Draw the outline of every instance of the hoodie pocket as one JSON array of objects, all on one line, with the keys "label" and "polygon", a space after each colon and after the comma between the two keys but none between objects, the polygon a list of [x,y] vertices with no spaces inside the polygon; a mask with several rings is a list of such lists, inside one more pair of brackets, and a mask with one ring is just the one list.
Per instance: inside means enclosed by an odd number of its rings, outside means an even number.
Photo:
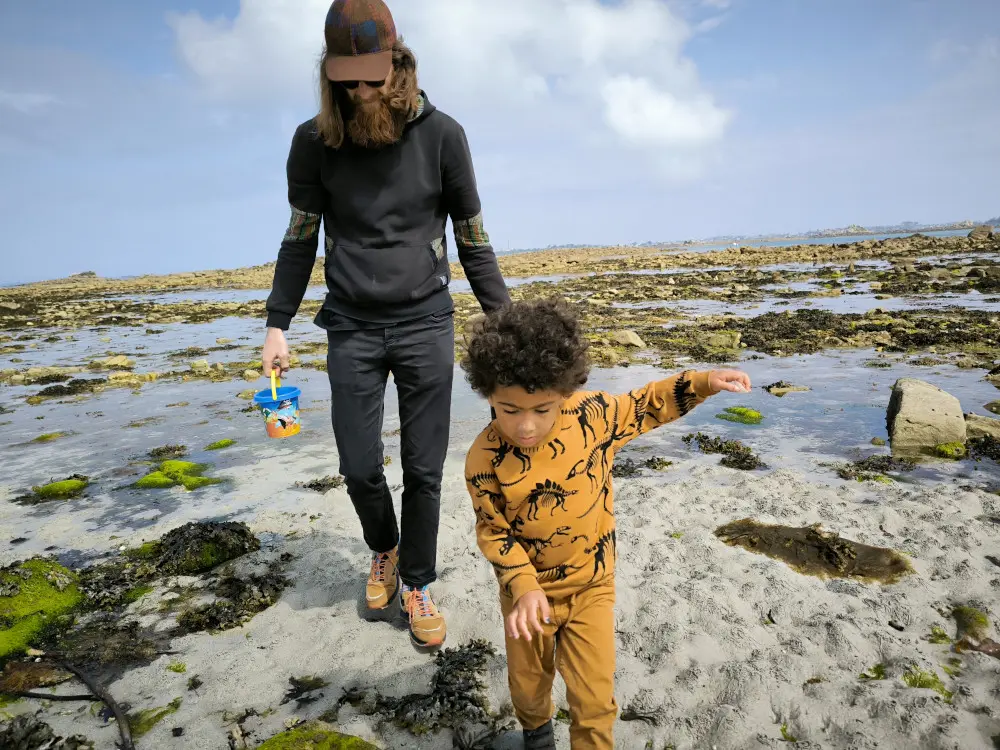
[{"label": "hoodie pocket", "polygon": [[326,275],[330,291],[338,298],[357,305],[368,306],[384,304],[397,305],[420,300],[447,286],[450,280],[450,274],[445,253],[439,257],[438,242],[385,248],[365,248],[335,244],[326,259]]}]

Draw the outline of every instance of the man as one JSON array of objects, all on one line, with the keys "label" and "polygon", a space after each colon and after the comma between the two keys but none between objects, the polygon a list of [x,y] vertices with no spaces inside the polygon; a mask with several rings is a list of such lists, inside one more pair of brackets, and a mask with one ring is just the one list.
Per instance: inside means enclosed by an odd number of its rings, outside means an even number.
[{"label": "man", "polygon": [[[284,374],[290,365],[285,333],[303,298],[315,260],[321,220],[325,237],[325,278],[329,293],[314,322],[328,331],[328,371],[332,394],[332,419],[342,474],[373,556],[365,596],[370,611],[391,607],[402,583],[400,603],[416,645],[435,648],[445,641],[446,625],[427,588],[435,579],[441,481],[448,442],[454,361],[454,327],[445,226],[451,216],[459,260],[483,310],[499,309],[510,301],[483,223],[471,156],[463,127],[433,106],[417,83],[415,57],[397,36],[392,16],[382,0],[337,0],[330,6],[325,25],[326,45],[320,69],[320,113],[296,129],[286,166],[291,220],[280,249],[267,308],[268,330],[262,356],[265,375],[275,366]],[[391,372],[398,392],[404,489],[399,529],[385,477],[381,433],[386,383]]]}]

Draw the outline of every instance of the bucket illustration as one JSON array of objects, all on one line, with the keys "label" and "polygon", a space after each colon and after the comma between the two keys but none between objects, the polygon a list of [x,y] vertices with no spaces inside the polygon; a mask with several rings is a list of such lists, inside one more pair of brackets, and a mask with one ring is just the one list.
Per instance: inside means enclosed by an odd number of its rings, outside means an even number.
[{"label": "bucket illustration", "polygon": [[271,387],[255,394],[254,399],[255,404],[260,408],[265,424],[266,431],[269,438],[284,438],[298,434],[301,429],[301,420],[298,400],[301,394],[300,388],[292,386],[281,386],[272,369],[271,380]]}]

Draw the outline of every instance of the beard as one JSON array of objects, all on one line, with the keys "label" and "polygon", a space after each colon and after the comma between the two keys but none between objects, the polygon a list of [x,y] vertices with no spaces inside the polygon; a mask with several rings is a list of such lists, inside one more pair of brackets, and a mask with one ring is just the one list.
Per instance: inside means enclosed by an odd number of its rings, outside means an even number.
[{"label": "beard", "polygon": [[406,113],[392,107],[386,96],[381,93],[370,101],[350,101],[350,106],[344,108],[345,126],[347,135],[354,144],[363,148],[379,149],[397,143],[401,138],[407,120]]}]

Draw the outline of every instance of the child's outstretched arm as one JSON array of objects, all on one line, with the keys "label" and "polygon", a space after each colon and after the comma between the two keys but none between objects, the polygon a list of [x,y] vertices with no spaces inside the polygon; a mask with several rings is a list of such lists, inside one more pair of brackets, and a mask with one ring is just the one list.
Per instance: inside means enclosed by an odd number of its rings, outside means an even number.
[{"label": "child's outstretched arm", "polygon": [[498,479],[488,457],[478,457],[476,453],[486,453],[473,446],[466,460],[466,482],[476,516],[476,530],[478,546],[483,554],[492,565],[503,593],[516,601],[528,592],[541,590],[536,571],[524,548],[519,544],[503,512],[505,504]]},{"label": "child's outstretched arm", "polygon": [[615,445],[619,447],[634,438],[671,421],[681,418],[709,397],[721,391],[748,392],[752,389],[748,374],[738,370],[693,371],[689,370],[659,381],[652,382],[642,387],[615,397],[616,415],[614,426]]}]

